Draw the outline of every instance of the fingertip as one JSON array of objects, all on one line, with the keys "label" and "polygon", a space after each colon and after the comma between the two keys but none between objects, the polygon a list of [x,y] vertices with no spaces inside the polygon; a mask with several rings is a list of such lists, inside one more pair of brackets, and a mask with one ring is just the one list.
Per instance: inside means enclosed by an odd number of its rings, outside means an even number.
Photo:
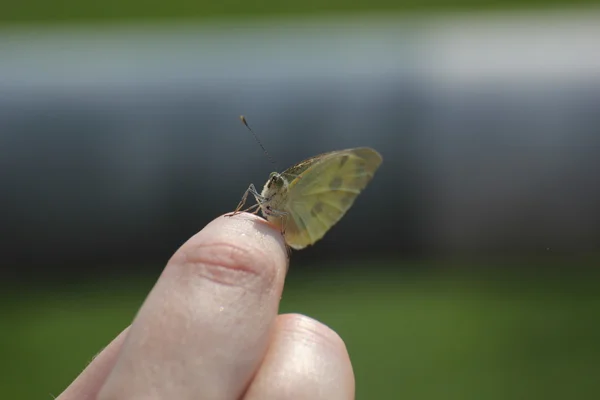
[{"label": "fingertip", "polygon": [[241,212],[234,215],[230,214],[226,214],[222,215],[211,222],[205,227],[205,229],[212,225],[236,232],[237,231],[243,236],[249,233],[263,237],[267,235],[273,237],[285,250],[285,241],[278,227],[265,219],[255,214],[245,212]]},{"label": "fingertip", "polygon": [[214,237],[228,240],[235,244],[252,247],[261,250],[267,254],[274,255],[281,255],[283,260],[287,263],[287,251],[284,237],[278,227],[260,216],[246,212],[242,212],[231,216],[227,214],[221,216],[210,222],[202,231],[197,234],[203,240],[210,235]]},{"label": "fingertip", "polygon": [[[266,220],[254,214],[242,212],[234,215],[231,213],[224,214],[216,218],[210,222],[201,230],[185,242],[173,255],[170,262],[182,257],[184,252],[190,248],[206,242],[225,242],[246,248],[253,248],[271,256],[275,256],[280,253],[287,254],[285,242],[283,236],[277,227]],[[284,257],[286,264],[288,257]]]},{"label": "fingertip", "polygon": [[235,214],[229,213],[222,215],[211,222],[211,224],[215,222],[220,221],[224,222],[224,223],[233,221],[234,225],[242,223],[246,223],[255,224],[267,230],[274,231],[272,232],[267,232],[273,234],[279,239],[283,239],[281,232],[278,227],[274,224],[256,214],[252,213],[244,212],[240,212]]}]

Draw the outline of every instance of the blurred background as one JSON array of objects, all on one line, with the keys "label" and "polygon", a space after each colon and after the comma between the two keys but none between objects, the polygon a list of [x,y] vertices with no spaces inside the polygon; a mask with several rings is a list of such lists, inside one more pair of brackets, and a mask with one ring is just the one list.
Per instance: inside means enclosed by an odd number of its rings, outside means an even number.
[{"label": "blurred background", "polygon": [[0,236],[1,271],[0,390],[6,398],[33,399],[57,397],[104,345],[129,324],[173,251],[212,219],[235,208],[249,182],[261,186],[274,168],[237,117],[244,113],[281,170],[317,153],[357,146],[372,146],[383,154],[384,162],[374,179],[343,220],[315,246],[294,254],[280,311],[305,313],[333,327],[346,341],[355,369],[358,399],[588,399],[600,397],[600,283],[597,271],[600,264],[600,10],[590,1],[411,1],[301,2],[105,1],[100,3],[35,1],[4,4],[0,13]]}]

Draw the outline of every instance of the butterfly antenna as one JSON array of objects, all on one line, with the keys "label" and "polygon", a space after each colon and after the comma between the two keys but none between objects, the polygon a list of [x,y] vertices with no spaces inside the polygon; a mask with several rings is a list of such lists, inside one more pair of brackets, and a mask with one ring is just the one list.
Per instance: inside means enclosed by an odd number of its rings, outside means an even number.
[{"label": "butterfly antenna", "polygon": [[277,165],[273,158],[272,158],[263,145],[258,137],[253,131],[250,127],[246,120],[245,116],[241,115],[240,118],[243,123],[253,135],[255,139],[259,145],[262,149],[264,153],[270,161],[272,164]]}]

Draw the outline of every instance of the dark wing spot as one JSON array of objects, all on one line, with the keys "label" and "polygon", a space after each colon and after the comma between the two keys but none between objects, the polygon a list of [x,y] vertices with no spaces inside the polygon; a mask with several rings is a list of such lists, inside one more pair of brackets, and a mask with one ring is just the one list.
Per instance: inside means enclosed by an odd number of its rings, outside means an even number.
[{"label": "dark wing spot", "polygon": [[312,207],[311,211],[311,215],[314,217],[315,217],[320,213],[322,212],[323,208],[323,203],[319,202],[318,202]]},{"label": "dark wing spot", "polygon": [[347,161],[348,161],[349,157],[348,155],[345,155],[341,157],[340,162],[340,168],[342,168]]},{"label": "dark wing spot", "polygon": [[330,183],[330,188],[332,189],[336,189],[340,188],[343,182],[343,179],[340,177],[335,177]]}]

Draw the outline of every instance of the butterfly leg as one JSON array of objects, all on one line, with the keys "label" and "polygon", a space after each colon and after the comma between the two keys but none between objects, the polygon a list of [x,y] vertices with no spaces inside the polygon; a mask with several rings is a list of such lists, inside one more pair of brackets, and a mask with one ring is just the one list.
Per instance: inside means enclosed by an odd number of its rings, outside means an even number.
[{"label": "butterfly leg", "polygon": [[282,235],[284,235],[289,215],[289,213],[285,211],[276,210],[272,209],[270,214],[276,217],[280,217],[282,221],[282,232],[281,230]]},{"label": "butterfly leg", "polygon": [[289,215],[287,212],[286,214],[282,216],[283,223],[282,224],[282,235],[285,235],[287,224]]},{"label": "butterfly leg", "polygon": [[[256,208],[253,214],[257,214],[260,209],[260,205],[265,199],[257,191],[254,185],[250,184],[248,188],[245,192],[241,200],[236,208],[234,212],[224,215],[230,217],[242,212],[246,212],[254,208]],[[249,193],[251,193],[255,198],[258,203],[244,210],[241,209],[245,204]]]},{"label": "butterfly leg", "polygon": [[248,212],[253,209],[256,209],[251,213],[256,214],[257,214],[260,209],[260,204],[255,204],[245,209],[238,211],[238,213],[247,212]]}]

